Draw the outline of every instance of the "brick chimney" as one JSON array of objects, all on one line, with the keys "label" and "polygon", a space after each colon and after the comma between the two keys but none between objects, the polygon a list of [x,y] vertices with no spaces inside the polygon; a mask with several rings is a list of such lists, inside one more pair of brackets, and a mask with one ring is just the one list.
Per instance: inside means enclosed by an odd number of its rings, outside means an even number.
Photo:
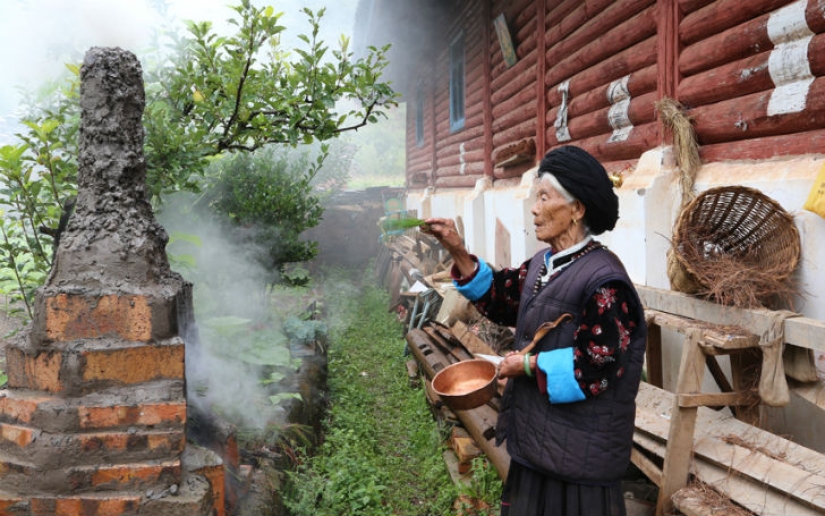
[{"label": "brick chimney", "polygon": [[78,192],[75,211],[61,239],[49,279],[36,295],[34,320],[7,347],[8,389],[0,391],[0,515],[95,516],[155,516],[224,515],[224,467],[215,453],[187,444],[185,432],[186,417],[184,340],[194,320],[191,304],[191,285],[170,269],[164,250],[168,237],[154,217],[146,195],[142,116],[145,102],[141,66],[133,54],[116,48],[92,48],[86,55],[81,70],[81,122],[79,136]]}]

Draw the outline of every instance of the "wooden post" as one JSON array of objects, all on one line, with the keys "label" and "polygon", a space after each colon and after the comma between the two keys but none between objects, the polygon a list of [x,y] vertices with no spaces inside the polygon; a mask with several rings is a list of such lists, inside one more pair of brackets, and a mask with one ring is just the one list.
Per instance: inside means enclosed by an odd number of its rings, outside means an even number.
[{"label": "wooden post", "polygon": [[648,325],[646,356],[647,382],[659,388],[663,388],[662,356],[661,327],[657,324],[653,323]]},{"label": "wooden post", "polygon": [[680,367],[673,407],[662,473],[662,479],[656,509],[656,516],[662,516],[673,512],[672,494],[687,485],[692,454],[692,445],[698,407],[684,407],[680,405],[678,394],[691,394],[700,392],[705,369],[705,356],[699,345],[701,330],[697,328],[691,328],[686,331],[687,337],[683,347]]}]

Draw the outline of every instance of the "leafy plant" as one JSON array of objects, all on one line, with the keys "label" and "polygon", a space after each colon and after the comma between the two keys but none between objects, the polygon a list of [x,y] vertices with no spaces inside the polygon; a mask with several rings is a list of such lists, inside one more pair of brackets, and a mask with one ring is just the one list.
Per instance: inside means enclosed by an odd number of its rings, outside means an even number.
[{"label": "leafy plant", "polygon": [[[171,30],[173,54],[147,59],[144,72],[146,95],[144,148],[147,166],[147,189],[156,205],[160,205],[165,194],[182,191],[199,192],[204,186],[202,177],[209,163],[220,155],[257,150],[266,145],[322,142],[377,121],[389,107],[395,106],[397,96],[380,77],[387,64],[386,48],[372,48],[366,57],[357,59],[349,49],[349,39],[342,38],[336,51],[317,38],[324,11],[303,10],[310,22],[311,34],[298,36],[307,46],[290,54],[280,47],[279,35],[284,29],[272,7],[256,7],[248,0],[232,7],[236,33],[219,37],[208,22],[190,23],[188,36],[179,37]],[[4,210],[0,256],[0,292],[21,301],[29,317],[35,289],[46,279],[65,202],[77,193],[77,134],[79,126],[79,65],[69,64],[69,79],[44,87],[42,96],[34,99],[18,142],[0,148],[0,209]],[[295,231],[266,227],[264,239],[281,238],[285,244],[273,255],[269,248],[269,267],[313,254],[314,247],[297,239]],[[313,226],[321,215],[315,197],[299,208],[309,214],[302,222],[304,228]],[[309,181],[323,162],[329,147],[323,147],[316,162],[307,168]],[[284,184],[280,192],[290,195]],[[292,196],[291,203],[303,202]],[[302,186],[300,196],[309,191]]]},{"label": "leafy plant", "polygon": [[489,461],[486,457],[481,456],[471,460],[471,475],[468,482],[459,484],[459,497],[456,505],[461,514],[480,516],[494,516],[499,514],[500,502],[502,491],[502,482],[495,467]]},{"label": "leafy plant", "polygon": [[432,418],[423,392],[410,389],[407,383],[403,342],[399,340],[398,322],[386,309],[388,302],[386,293],[375,287],[358,287],[332,276],[325,278],[323,296],[330,321],[328,365],[329,369],[330,412],[324,442],[317,454],[300,460],[296,469],[288,473],[288,483],[284,496],[286,505],[293,515],[386,515],[451,514],[451,504],[457,493],[441,457],[442,441],[440,433]]}]

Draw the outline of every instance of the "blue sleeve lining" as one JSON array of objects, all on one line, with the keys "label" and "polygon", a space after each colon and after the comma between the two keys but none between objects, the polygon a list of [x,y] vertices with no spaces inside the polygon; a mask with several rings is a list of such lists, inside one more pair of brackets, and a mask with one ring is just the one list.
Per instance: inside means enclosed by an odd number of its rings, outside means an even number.
[{"label": "blue sleeve lining", "polygon": [[551,403],[566,403],[582,401],[586,398],[575,378],[574,369],[574,348],[567,347],[539,353],[537,357],[537,366],[547,375],[547,393]]},{"label": "blue sleeve lining", "polygon": [[464,285],[460,285],[454,280],[458,292],[472,302],[481,298],[491,287],[493,275],[492,271],[485,261],[479,259],[478,264],[478,269],[473,279]]}]

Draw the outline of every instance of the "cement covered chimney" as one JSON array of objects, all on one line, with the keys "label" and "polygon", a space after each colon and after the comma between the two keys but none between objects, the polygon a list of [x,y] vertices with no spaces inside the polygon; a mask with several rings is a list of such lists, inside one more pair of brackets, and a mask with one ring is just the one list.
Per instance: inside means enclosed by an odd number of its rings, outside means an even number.
[{"label": "cement covered chimney", "polygon": [[142,116],[145,103],[141,66],[134,55],[118,48],[93,48],[86,54],[81,70],[81,117],[78,164],[78,192],[75,210],[61,238],[49,280],[36,294],[34,320],[7,347],[8,388],[0,392],[0,515],[96,516],[143,515],[161,516],[224,515],[224,467],[214,453],[187,444],[184,360],[187,325],[194,324],[190,285],[170,269],[165,253],[166,233],[156,221],[146,195]]}]

